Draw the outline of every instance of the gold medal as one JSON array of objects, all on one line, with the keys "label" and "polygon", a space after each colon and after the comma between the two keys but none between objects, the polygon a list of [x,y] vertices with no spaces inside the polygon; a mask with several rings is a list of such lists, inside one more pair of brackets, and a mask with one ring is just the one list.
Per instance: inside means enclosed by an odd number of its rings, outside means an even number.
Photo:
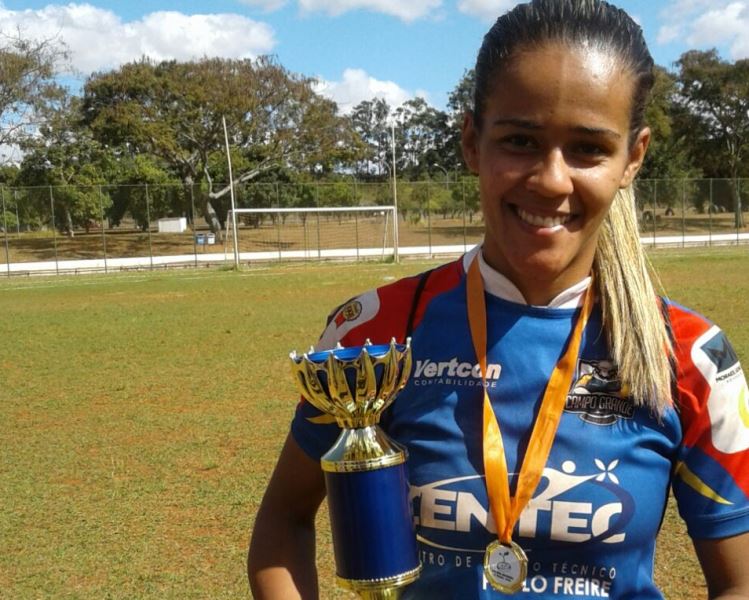
[{"label": "gold medal", "polygon": [[592,310],[593,298],[592,282],[585,295],[582,308],[573,328],[566,349],[554,368],[544,394],[519,471],[515,496],[511,495],[506,457],[498,420],[493,410],[486,386],[487,324],[483,284],[479,268],[479,260],[477,255],[470,266],[467,276],[467,297],[469,326],[476,356],[479,363],[483,385],[483,442],[485,477],[491,513],[497,523],[498,539],[487,546],[484,563],[485,577],[493,588],[507,594],[514,594],[522,588],[527,574],[527,558],[522,548],[512,541],[513,530],[523,509],[528,503],[540,481],[543,470],[551,449],[567,395],[573,379],[582,336]]},{"label": "gold medal", "polygon": [[513,594],[521,590],[527,575],[528,558],[522,548],[514,542],[510,542],[508,546],[496,540],[487,546],[484,559],[484,571],[486,579],[494,589],[506,594]]}]

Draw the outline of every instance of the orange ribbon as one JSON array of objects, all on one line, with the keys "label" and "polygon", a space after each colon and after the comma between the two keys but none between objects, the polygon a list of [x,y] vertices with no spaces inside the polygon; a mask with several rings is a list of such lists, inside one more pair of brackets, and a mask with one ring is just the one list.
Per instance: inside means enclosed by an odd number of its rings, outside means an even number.
[{"label": "orange ribbon", "polygon": [[475,352],[480,366],[484,393],[483,408],[483,446],[485,477],[491,512],[494,517],[500,542],[508,545],[512,539],[512,533],[522,511],[530,500],[539,482],[551,449],[575,371],[582,335],[592,310],[592,282],[586,291],[581,312],[577,319],[564,353],[557,363],[548,382],[519,473],[515,495],[511,497],[506,457],[499,425],[486,390],[487,354],[487,322],[484,290],[477,254],[469,269],[467,279],[468,320]]}]

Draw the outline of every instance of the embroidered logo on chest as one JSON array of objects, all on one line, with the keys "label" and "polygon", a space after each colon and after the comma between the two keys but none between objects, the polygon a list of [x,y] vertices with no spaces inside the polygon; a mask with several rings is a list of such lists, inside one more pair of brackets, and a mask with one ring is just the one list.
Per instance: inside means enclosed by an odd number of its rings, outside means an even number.
[{"label": "embroidered logo on chest", "polygon": [[629,395],[629,391],[619,378],[617,366],[610,360],[584,360],[579,361],[575,381],[565,403],[565,412],[578,414],[583,421],[600,426],[608,426],[612,425],[622,418],[629,419],[633,417],[635,405]]}]

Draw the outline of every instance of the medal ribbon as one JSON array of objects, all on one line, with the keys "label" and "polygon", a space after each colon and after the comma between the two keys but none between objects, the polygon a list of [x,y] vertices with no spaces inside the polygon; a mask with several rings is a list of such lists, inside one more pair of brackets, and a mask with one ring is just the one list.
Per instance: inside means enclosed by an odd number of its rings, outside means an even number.
[{"label": "medal ribbon", "polygon": [[483,405],[483,452],[486,483],[490,507],[496,523],[499,541],[506,545],[510,544],[514,527],[537,487],[550,452],[575,370],[582,335],[592,310],[593,284],[589,285],[584,297],[583,306],[574,326],[564,353],[557,363],[548,382],[519,473],[515,495],[511,497],[506,457],[498,421],[491,405],[486,386],[487,358],[487,321],[484,288],[479,267],[478,254],[472,262],[467,275],[467,297],[469,326],[476,356],[480,365],[484,396]]}]

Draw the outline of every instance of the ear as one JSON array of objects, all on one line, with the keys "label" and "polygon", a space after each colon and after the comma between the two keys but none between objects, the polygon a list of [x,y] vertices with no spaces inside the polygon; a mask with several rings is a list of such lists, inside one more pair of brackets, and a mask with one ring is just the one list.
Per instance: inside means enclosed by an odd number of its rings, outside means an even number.
[{"label": "ear", "polygon": [[479,133],[476,128],[472,111],[466,111],[463,121],[462,129],[461,142],[463,157],[467,167],[473,174],[478,174],[479,158],[479,152],[478,148],[479,140]]},{"label": "ear", "polygon": [[629,153],[629,161],[626,167],[619,187],[623,189],[631,185],[634,179],[641,167],[644,160],[651,137],[651,131],[647,126],[638,133],[636,138]]}]

